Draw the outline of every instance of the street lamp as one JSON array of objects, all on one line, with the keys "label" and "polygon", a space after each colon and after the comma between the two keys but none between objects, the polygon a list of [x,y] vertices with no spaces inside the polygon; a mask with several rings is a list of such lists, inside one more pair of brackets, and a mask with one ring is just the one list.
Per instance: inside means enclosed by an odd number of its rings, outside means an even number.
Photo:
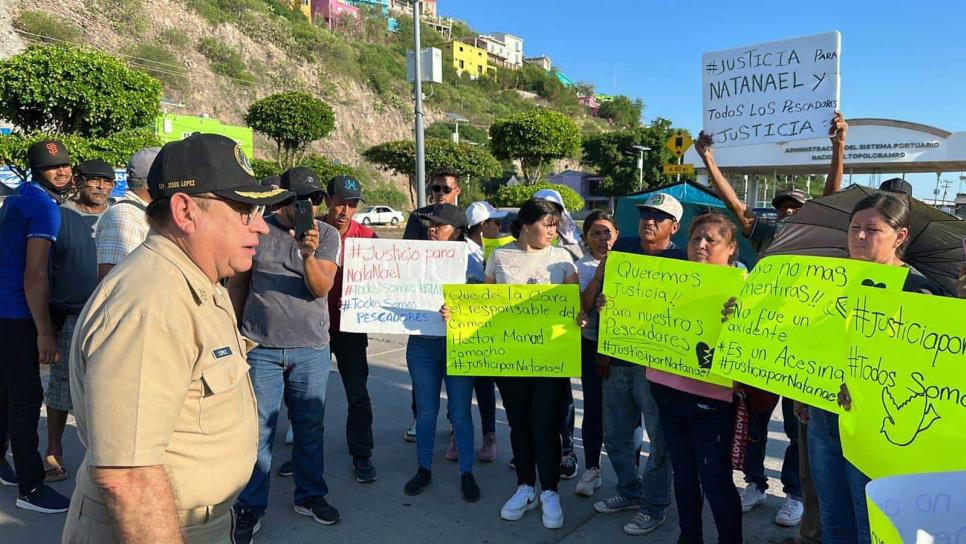
[{"label": "street lamp", "polygon": [[645,146],[635,145],[634,144],[633,148],[639,151],[639,155],[637,165],[639,172],[639,178],[638,191],[643,191],[643,155],[645,151],[649,151],[652,149]]},{"label": "street lamp", "polygon": [[459,143],[459,131],[458,127],[460,122],[467,123],[469,122],[469,119],[459,114],[455,113],[446,113],[447,118],[453,121],[455,125],[455,130],[453,134],[452,139],[454,143]]}]

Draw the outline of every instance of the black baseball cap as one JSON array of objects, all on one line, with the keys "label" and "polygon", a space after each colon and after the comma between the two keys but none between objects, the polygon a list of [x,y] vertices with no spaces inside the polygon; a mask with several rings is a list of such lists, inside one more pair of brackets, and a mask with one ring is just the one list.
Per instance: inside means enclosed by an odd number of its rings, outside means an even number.
[{"label": "black baseball cap", "polygon": [[253,205],[275,205],[290,201],[295,197],[292,193],[280,188],[264,187],[258,183],[248,159],[240,144],[222,135],[195,133],[180,141],[170,142],[163,147],[151,166],[148,176],[148,188],[152,199],[168,198],[177,193],[192,195],[196,194],[211,193],[231,201]]},{"label": "black baseball cap", "polygon": [[298,198],[307,198],[317,194],[325,193],[317,174],[312,169],[305,167],[295,167],[288,170],[281,175],[279,187],[294,192]]},{"label": "black baseball cap", "polygon": [[911,195],[913,191],[913,188],[911,184],[902,178],[896,177],[887,180],[881,183],[878,190],[902,194]]},{"label": "black baseball cap", "polygon": [[271,175],[261,180],[260,184],[266,187],[276,188],[280,186],[280,176],[276,175]]},{"label": "black baseball cap", "polygon": [[803,191],[796,189],[783,192],[776,195],[772,202],[772,206],[776,209],[781,207],[785,200],[791,200],[798,203],[799,205],[803,205],[806,201],[810,199],[809,195]]},{"label": "black baseball cap", "polygon": [[65,146],[59,140],[46,139],[35,143],[30,146],[27,151],[27,159],[29,168],[32,170],[68,165],[71,163],[71,158]]},{"label": "black baseball cap", "polygon": [[327,194],[331,197],[335,196],[347,201],[350,200],[364,200],[362,196],[362,184],[356,179],[346,175],[337,175],[329,180],[327,186]]},{"label": "black baseball cap", "polygon": [[468,225],[465,213],[459,207],[449,204],[441,204],[435,208],[432,212],[428,213],[420,214],[418,218],[438,223],[450,225],[456,228],[464,228]]},{"label": "black baseball cap", "polygon": [[89,179],[96,178],[106,178],[114,182],[115,175],[113,167],[104,161],[99,159],[93,159],[80,163],[75,170],[76,174]]}]

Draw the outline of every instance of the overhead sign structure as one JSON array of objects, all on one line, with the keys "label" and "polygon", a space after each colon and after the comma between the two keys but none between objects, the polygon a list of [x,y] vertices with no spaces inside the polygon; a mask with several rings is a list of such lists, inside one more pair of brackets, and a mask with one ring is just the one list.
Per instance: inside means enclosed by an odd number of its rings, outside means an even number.
[{"label": "overhead sign structure", "polygon": [[681,158],[687,150],[693,143],[689,134],[685,131],[681,130],[677,130],[672,135],[665,143],[665,147],[673,153],[676,157]]},{"label": "overhead sign structure", "polygon": [[713,137],[716,146],[743,145],[817,138],[826,134],[835,111],[840,109],[840,64],[841,37],[837,31],[707,53],[702,56],[703,131]]},{"label": "overhead sign structure", "polygon": [[693,175],[695,170],[693,164],[664,164],[663,167],[663,173],[666,175]]}]

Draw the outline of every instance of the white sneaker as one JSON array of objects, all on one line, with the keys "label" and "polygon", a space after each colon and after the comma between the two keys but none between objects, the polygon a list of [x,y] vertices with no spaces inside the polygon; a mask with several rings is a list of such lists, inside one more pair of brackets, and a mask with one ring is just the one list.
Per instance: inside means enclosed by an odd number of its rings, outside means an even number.
[{"label": "white sneaker", "polygon": [[600,470],[597,468],[591,468],[584,471],[575,487],[575,493],[578,495],[589,497],[593,496],[595,490],[602,485]]},{"label": "white sneaker", "polygon": [[552,529],[558,529],[564,526],[564,515],[560,503],[560,497],[558,493],[554,491],[543,491],[540,496],[542,504],[542,520],[545,528]]},{"label": "white sneaker", "polygon": [[749,483],[746,488],[740,491],[740,497],[742,509],[743,512],[748,512],[758,505],[766,502],[767,498],[766,494],[754,483]]},{"label": "white sneaker", "polygon": [[801,521],[804,511],[804,507],[802,502],[789,496],[784,502],[777,513],[774,521],[779,525],[786,527],[793,527],[798,525]]},{"label": "white sneaker", "polygon": [[519,486],[513,496],[503,505],[500,515],[502,519],[513,521],[521,519],[526,512],[537,507],[539,503],[534,487],[525,484]]},{"label": "white sneaker", "polygon": [[294,435],[293,430],[291,426],[290,425],[286,434],[285,443],[285,444],[290,445],[294,443]]}]

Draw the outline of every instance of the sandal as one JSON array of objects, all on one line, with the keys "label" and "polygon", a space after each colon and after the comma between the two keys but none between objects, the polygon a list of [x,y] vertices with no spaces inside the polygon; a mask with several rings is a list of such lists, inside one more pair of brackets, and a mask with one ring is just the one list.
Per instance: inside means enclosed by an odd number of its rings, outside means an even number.
[{"label": "sandal", "polygon": [[45,459],[45,482],[57,482],[66,480],[69,476],[61,461],[56,456],[48,455]]}]

